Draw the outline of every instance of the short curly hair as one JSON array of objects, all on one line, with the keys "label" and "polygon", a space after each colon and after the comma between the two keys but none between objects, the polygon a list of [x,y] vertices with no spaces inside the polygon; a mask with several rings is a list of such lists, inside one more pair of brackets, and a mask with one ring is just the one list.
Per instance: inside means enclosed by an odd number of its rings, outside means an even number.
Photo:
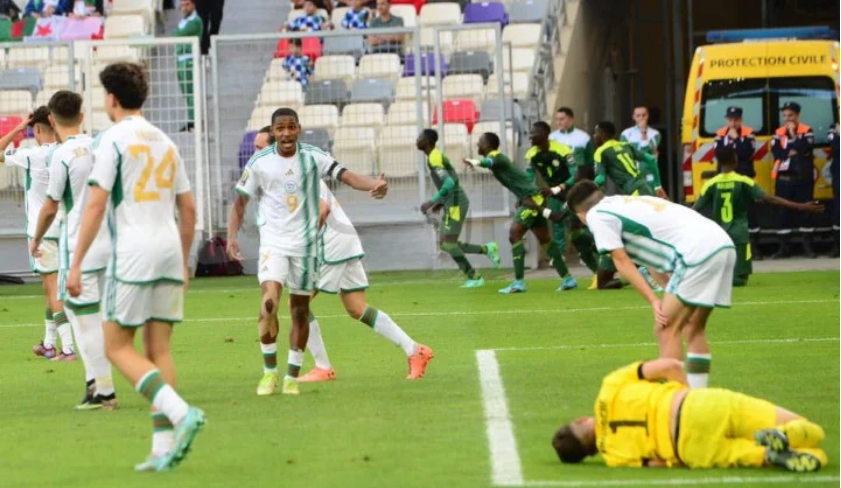
[{"label": "short curly hair", "polygon": [[147,98],[149,89],[147,76],[143,69],[139,64],[131,63],[115,63],[107,66],[99,75],[102,85],[107,93],[113,94],[122,108],[132,110],[140,109],[143,105]]}]

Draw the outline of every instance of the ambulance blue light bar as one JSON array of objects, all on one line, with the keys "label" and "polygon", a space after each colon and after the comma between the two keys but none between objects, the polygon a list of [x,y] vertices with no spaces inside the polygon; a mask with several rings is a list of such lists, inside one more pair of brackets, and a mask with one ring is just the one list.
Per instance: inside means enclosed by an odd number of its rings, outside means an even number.
[{"label": "ambulance blue light bar", "polygon": [[817,27],[805,27],[783,28],[727,30],[708,32],[706,38],[708,43],[730,43],[759,40],[786,39],[816,39],[839,40],[839,32],[823,25]]}]

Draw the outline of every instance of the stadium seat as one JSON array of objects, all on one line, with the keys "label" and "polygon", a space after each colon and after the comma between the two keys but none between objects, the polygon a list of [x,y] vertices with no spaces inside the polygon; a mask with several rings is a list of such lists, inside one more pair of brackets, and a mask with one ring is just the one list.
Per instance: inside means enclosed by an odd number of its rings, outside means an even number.
[{"label": "stadium seat", "polygon": [[275,80],[289,80],[289,74],[283,67],[284,59],[280,58],[276,58],[271,61],[268,69],[267,69],[264,81]]},{"label": "stadium seat", "polygon": [[94,110],[105,110],[105,99],[106,93],[104,87],[91,87],[91,99],[87,101],[89,106]]},{"label": "stadium seat", "polygon": [[479,3],[472,3],[465,5],[463,24],[480,23],[499,23],[504,27],[508,22],[508,15],[505,10],[505,6],[499,2],[483,2]]},{"label": "stadium seat", "polygon": [[354,57],[349,55],[326,55],[319,58],[315,63],[314,76],[314,80],[341,80],[348,84],[354,79],[356,67]]},{"label": "stadium seat", "polygon": [[[415,77],[405,77],[399,79],[396,86],[396,100],[413,100],[417,98],[416,83]],[[421,78],[421,83],[422,95],[425,100],[434,100],[437,92],[436,87],[436,78],[432,76],[426,76]]]},{"label": "stadium seat", "polygon": [[401,74],[401,70],[400,57],[396,54],[383,53],[381,54],[370,54],[363,56],[359,64],[358,73],[358,78],[384,78],[396,83]]},{"label": "stadium seat", "polygon": [[276,106],[283,105],[296,109],[303,104],[304,96],[302,88],[300,83],[296,81],[288,81],[268,80],[263,85],[259,97],[259,105],[272,105]]},{"label": "stadium seat", "polygon": [[345,106],[342,113],[341,127],[370,127],[375,129],[375,131],[379,131],[385,122],[385,113],[382,105],[378,103],[356,103]]},{"label": "stadium seat", "polygon": [[138,14],[144,17],[146,25],[154,25],[155,17],[156,0],[111,0],[111,11],[109,15],[119,15]]},{"label": "stadium seat", "polygon": [[[473,127],[479,119],[479,114],[477,110],[477,105],[471,100],[448,100],[443,102],[444,123],[457,123],[464,124],[467,128],[468,132],[472,131]],[[438,124],[437,112],[434,108],[432,124]]]},{"label": "stadium seat", "polygon": [[540,44],[541,24],[511,24],[503,32],[502,43],[510,43],[512,48],[518,48],[535,47]]},{"label": "stadium seat", "polygon": [[[491,132],[500,136],[500,124],[498,120],[496,121],[492,121],[480,122],[475,125],[471,137],[470,148],[472,153],[476,153],[476,146],[481,135],[487,132]],[[506,141],[508,145],[507,150],[507,155],[517,155],[514,136],[515,132],[512,124],[508,123],[506,125]],[[512,161],[517,158],[511,157]]]},{"label": "stadium seat", "polygon": [[315,128],[313,129],[303,128],[298,139],[303,143],[310,144],[328,152],[332,152],[332,146],[330,134],[326,129]]},{"label": "stadium seat", "polygon": [[[302,39],[302,54],[308,56],[313,63],[322,55],[322,48],[321,39],[317,37],[308,37]],[[274,54],[273,58],[284,58],[291,54],[289,38],[284,38],[279,41]]]},{"label": "stadium seat", "polygon": [[324,55],[351,55],[354,59],[355,64],[359,61],[365,50],[364,37],[357,35],[353,36],[325,37],[322,51]]},{"label": "stadium seat", "polygon": [[345,14],[351,7],[335,7],[332,11],[330,17],[331,22],[336,30],[340,30],[344,29],[341,24],[341,23],[344,18]]},{"label": "stadium seat", "polygon": [[53,88],[49,89],[45,88],[37,94],[35,98],[34,107],[44,106],[48,105],[50,99],[57,89]]},{"label": "stadium seat", "polygon": [[[417,109],[417,103],[414,101],[401,101],[393,103],[389,109],[387,117],[387,124],[391,126],[410,125],[417,125],[418,118]],[[429,105],[426,101],[422,101],[422,125],[427,126],[429,122],[429,113],[430,115]]]},{"label": "stadium seat", "polygon": [[117,39],[139,37],[146,36],[148,32],[145,18],[141,15],[113,15],[106,17],[104,28],[104,39]]},{"label": "stadium seat", "polygon": [[340,80],[324,80],[320,81],[310,82],[305,94],[305,105],[329,104],[333,104],[341,107],[350,101],[348,89],[344,81]]},{"label": "stadium seat", "polygon": [[417,26],[418,22],[417,15],[418,17],[418,12],[412,5],[402,5],[392,2],[391,13],[394,16],[400,17],[403,19],[404,27],[411,28]]},{"label": "stadium seat", "polygon": [[113,123],[108,116],[104,111],[91,111],[92,117],[92,126],[94,132],[98,132],[106,129],[112,126]]},{"label": "stadium seat", "polygon": [[[287,16],[287,22],[290,22],[296,19],[305,15],[304,9],[291,9]],[[321,15],[324,19],[330,20],[331,16],[327,12],[325,9],[318,9],[317,14]]]},{"label": "stadium seat", "polygon": [[100,73],[104,70],[108,63],[94,63],[91,69],[91,77],[93,82],[92,85],[95,86],[101,86],[101,81],[99,77]]},{"label": "stadium seat", "polygon": [[253,130],[255,131],[271,124],[271,117],[276,108],[277,107],[265,106],[261,106],[257,105],[253,110],[246,129],[250,131]]},{"label": "stadium seat", "polygon": [[110,63],[123,61],[128,62],[137,62],[141,59],[138,50],[129,46],[115,45],[103,45],[96,47],[94,58],[95,61],[101,63]]},{"label": "stadium seat", "polygon": [[487,82],[489,76],[493,69],[493,65],[488,53],[484,51],[459,51],[452,54],[450,60],[449,69],[451,74],[478,74],[482,76],[484,82]]},{"label": "stadium seat", "polygon": [[352,103],[372,102],[380,103],[387,106],[393,101],[395,88],[393,83],[390,80],[375,78],[365,79],[355,81],[351,91],[351,99]]},{"label": "stadium seat", "polygon": [[472,99],[475,105],[479,105],[484,98],[485,94],[485,90],[484,81],[481,75],[475,74],[464,74],[462,75],[450,75],[442,81],[441,93],[444,100],[461,99]]},{"label": "stadium seat", "polygon": [[[523,129],[523,114],[520,105],[508,97],[503,98],[504,104],[504,118],[509,121],[513,121],[515,129],[519,132]],[[480,110],[480,122],[496,121],[503,117],[500,107],[500,98],[488,98],[482,104]]]},{"label": "stadium seat", "polygon": [[[448,64],[444,55],[440,53],[439,62],[435,64],[435,57],[433,52],[426,52],[420,54],[420,62],[421,74],[425,76],[433,76],[438,66],[441,66],[441,74],[442,78],[447,76],[448,70]],[[415,54],[408,54],[405,59],[403,74],[404,77],[411,77],[415,76]]]},{"label": "stadium seat", "polygon": [[377,148],[379,164],[379,170],[385,174],[387,178],[414,177],[418,176],[417,154],[416,143],[418,132],[416,125],[387,125],[382,130],[377,141]]},{"label": "stadium seat", "polygon": [[373,174],[377,171],[375,161],[375,155],[376,135],[373,128],[353,127],[341,127],[336,132],[334,137],[333,156],[345,166],[354,171],[364,174]]},{"label": "stadium seat", "polygon": [[[22,117],[18,116],[0,116],[0,137],[7,135],[23,121]],[[20,131],[11,142],[16,148],[25,137],[25,131]],[[2,170],[0,173],[4,173]]]},{"label": "stadium seat", "polygon": [[18,116],[25,115],[32,111],[33,105],[33,95],[30,91],[24,90],[11,90],[9,91],[0,91],[0,115],[11,115]]},{"label": "stadium seat", "polygon": [[422,7],[426,4],[426,0],[392,0],[392,14],[397,15],[394,10],[394,6],[411,6],[415,10],[416,14],[420,14]]},{"label": "stadium seat", "polygon": [[[513,99],[526,99],[529,94],[529,82],[531,77],[530,73],[516,72],[511,76],[506,72],[504,75],[505,80],[510,82],[510,85],[505,87],[504,97],[508,97],[513,95]],[[498,81],[496,76],[490,76],[486,92],[491,96],[498,97],[499,95]]]},{"label": "stadium seat", "polygon": [[[420,42],[422,46],[434,46],[434,31],[428,27],[437,26],[455,25],[461,22],[461,10],[458,3],[449,2],[445,3],[429,3],[423,6],[420,13],[421,37]],[[449,53],[452,49],[452,41],[453,33],[450,31],[441,31],[439,34],[439,41],[442,52]]]},{"label": "stadium seat", "polygon": [[310,129],[326,129],[332,136],[340,124],[339,109],[334,105],[306,105],[300,110],[299,115],[300,122],[302,127]]},{"label": "stadium seat", "polygon": [[470,153],[469,144],[469,136],[467,126],[459,123],[444,123],[443,146],[443,151],[457,171],[464,171],[465,167],[461,160],[468,157]]},{"label": "stadium seat", "polygon": [[504,72],[507,73],[510,71],[531,73],[535,62],[535,49],[531,48],[519,48],[511,50],[511,55],[509,56],[507,49],[503,54]]},{"label": "stadium seat", "polygon": [[510,23],[542,23],[548,14],[548,0],[520,0],[512,3],[509,8],[509,19]]},{"label": "stadium seat", "polygon": [[39,46],[28,47],[16,46],[15,48],[9,49],[5,59],[9,67],[22,68],[31,68],[44,69],[50,62],[51,57],[50,48]]},{"label": "stadium seat", "polygon": [[496,49],[496,32],[492,29],[477,29],[473,30],[460,31],[456,33],[454,43],[454,49],[461,51],[485,51],[491,54],[495,53]]},{"label": "stadium seat", "polygon": [[254,141],[258,130],[253,130],[245,133],[240,143],[238,150],[238,161],[240,169],[244,168],[255,151],[254,150]]},{"label": "stadium seat", "polygon": [[40,71],[34,68],[11,68],[0,71],[0,90],[26,90],[30,92],[33,97],[41,90],[42,82]]}]

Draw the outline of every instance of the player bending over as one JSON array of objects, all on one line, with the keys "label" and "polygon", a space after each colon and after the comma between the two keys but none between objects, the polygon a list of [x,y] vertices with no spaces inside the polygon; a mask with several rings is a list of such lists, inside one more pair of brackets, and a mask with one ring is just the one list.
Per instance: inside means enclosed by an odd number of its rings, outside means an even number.
[{"label": "player bending over", "polygon": [[[325,183],[321,182],[320,194],[322,205],[319,221],[324,223],[319,236],[320,264],[317,287],[312,296],[313,300],[319,291],[330,294],[338,294],[349,316],[363,323],[402,349],[407,356],[409,368],[407,379],[418,379],[423,377],[428,364],[434,356],[433,351],[425,345],[416,342],[386,313],[369,305],[365,293],[369,285],[362,261],[364,254],[361,242],[353,225]],[[299,382],[313,382],[335,380],[335,374],[326,351],[317,319],[311,313],[307,346],[315,360],[315,368],[300,378]]]},{"label": "player bending over", "polygon": [[[42,105],[16,127],[0,139],[0,162],[25,169],[26,174],[25,199],[25,212],[27,224],[26,233],[30,240],[35,236],[36,226],[40,210],[45,200],[49,178],[49,170],[47,164],[48,155],[55,145],[55,133],[49,121],[49,109]],[[66,317],[62,302],[58,299],[57,278],[59,256],[58,251],[59,225],[56,221],[45,234],[40,258],[31,258],[29,263],[32,271],[40,275],[46,303],[45,324],[45,333],[43,341],[33,347],[33,352],[37,355],[48,359],[70,361],[76,360],[71,327]],[[38,146],[31,148],[22,149],[8,148],[13,140],[28,127],[32,127]],[[61,340],[61,350],[56,349],[57,334]]]},{"label": "player bending over", "polygon": [[726,231],[736,245],[737,258],[733,278],[733,286],[745,286],[752,271],[752,258],[748,222],[749,207],[752,202],[760,202],[779,206],[793,210],[814,213],[823,213],[826,208],[813,202],[799,203],[775,196],[767,195],[755,182],[752,178],[735,173],[739,158],[732,146],[724,146],[717,149],[715,154],[718,164],[720,173],[705,183],[693,208],[701,212],[709,211],[712,219]]},{"label": "player bending over", "polygon": [[77,410],[114,409],[118,406],[114,390],[111,366],[105,353],[100,304],[111,247],[106,222],[102,223],[82,265],[83,294],[77,298],[68,297],[66,288],[67,276],[76,246],[83,209],[89,194],[88,181],[94,162],[91,138],[82,133],[82,96],[63,89],[55,93],[49,101],[50,119],[60,144],[51,152],[49,162],[49,182],[47,196],[39,214],[35,235],[30,242],[29,250],[34,259],[42,257],[42,239],[54,222],[60,208],[61,215],[59,299],[64,302],[66,315],[72,325],[84,366],[86,383],[85,395]]},{"label": "player bending over", "polygon": [[600,453],[608,467],[662,467],[717,468],[779,466],[793,472],[810,472],[818,470],[827,463],[827,456],[819,446],[825,435],[821,427],[792,412],[767,401],[724,389],[707,388],[688,390],[682,364],[676,359],[664,358],[646,362],[636,362],[612,372],[603,379],[595,405],[595,417],[583,417],[559,428],[551,443],[563,463],[578,463],[586,457]]},{"label": "player bending over", "polygon": [[[729,307],[731,303],[732,274],[736,256],[733,242],[718,225],[693,210],[656,197],[605,196],[593,181],[580,181],[570,191],[567,198],[570,209],[590,228],[600,253],[609,253],[620,275],[634,287],[652,307],[655,320],[655,332],[660,348],[660,357],[683,359],[682,333],[687,343],[688,353],[686,357],[689,385],[694,388],[707,386],[711,359],[709,345],[705,333],[706,324],[714,307]],[[662,301],[652,290],[635,265],[642,265],[661,273],[671,273]]]},{"label": "player bending over", "polygon": [[232,259],[242,260],[237,237],[249,200],[258,197],[260,238],[258,279],[261,285],[262,297],[258,324],[264,367],[264,373],[257,387],[257,395],[271,395],[279,382],[277,362],[278,306],[283,286],[288,289],[292,325],[289,338],[288,366],[282,389],[283,394],[299,395],[298,379],[309,334],[309,301],[317,280],[317,248],[320,180],[327,175],[360,191],[367,191],[375,198],[385,197],[387,184],[382,174],[376,179],[356,174],[345,168],[330,155],[318,148],[297,142],[301,129],[297,113],[289,108],[281,108],[272,113],[271,124],[274,143],[251,157],[236,187],[237,195],[229,215],[227,252]]},{"label": "player bending over", "polygon": [[416,147],[427,156],[427,165],[432,180],[438,191],[431,199],[421,205],[421,212],[426,214],[443,210],[443,217],[438,230],[439,236],[439,248],[450,255],[467,278],[461,288],[472,288],[484,286],[484,278],[472,267],[465,254],[485,254],[497,268],[501,265],[497,243],[491,242],[481,245],[459,242],[459,237],[469,209],[469,199],[461,187],[455,170],[448,159],[437,147],[438,135],[436,131],[431,129],[424,129],[417,138]]},{"label": "player bending over", "polygon": [[[99,76],[105,91],[105,111],[115,125],[100,134],[94,143],[94,167],[90,175],[90,188],[67,284],[70,296],[80,300],[89,285],[82,272],[107,210],[112,252],[108,267],[104,298],[105,317],[104,330],[106,353],[111,362],[152,405],[152,452],[146,460],[134,468],[139,471],[165,471],[179,464],[187,454],[196,435],[205,421],[203,411],[187,404],[174,389],[176,376],[170,345],[174,324],[182,321],[184,296],[189,276],[187,262],[195,231],[195,207],[185,166],[176,146],[166,134],[142,117],[141,109],[148,95],[147,75],[139,64],[117,63],[106,67]],[[134,347],[135,330],[142,327],[146,355],[141,355]]]}]

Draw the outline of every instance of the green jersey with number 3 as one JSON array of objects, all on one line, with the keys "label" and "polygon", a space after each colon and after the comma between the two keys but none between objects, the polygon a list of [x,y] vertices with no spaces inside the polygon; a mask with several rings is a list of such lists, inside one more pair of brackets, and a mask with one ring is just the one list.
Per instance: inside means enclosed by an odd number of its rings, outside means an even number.
[{"label": "green jersey with number 3", "polygon": [[724,229],[736,244],[745,244],[749,242],[748,212],[750,203],[763,197],[765,193],[752,178],[733,172],[719,174],[706,182],[694,206],[696,210],[712,209],[710,217]]},{"label": "green jersey with number 3", "polygon": [[597,149],[594,156],[597,176],[596,183],[602,185],[607,177],[618,186],[621,193],[625,195],[633,195],[637,192],[642,195],[648,195],[653,194],[637,164],[637,160],[643,158],[631,144],[614,140],[610,140]]}]

